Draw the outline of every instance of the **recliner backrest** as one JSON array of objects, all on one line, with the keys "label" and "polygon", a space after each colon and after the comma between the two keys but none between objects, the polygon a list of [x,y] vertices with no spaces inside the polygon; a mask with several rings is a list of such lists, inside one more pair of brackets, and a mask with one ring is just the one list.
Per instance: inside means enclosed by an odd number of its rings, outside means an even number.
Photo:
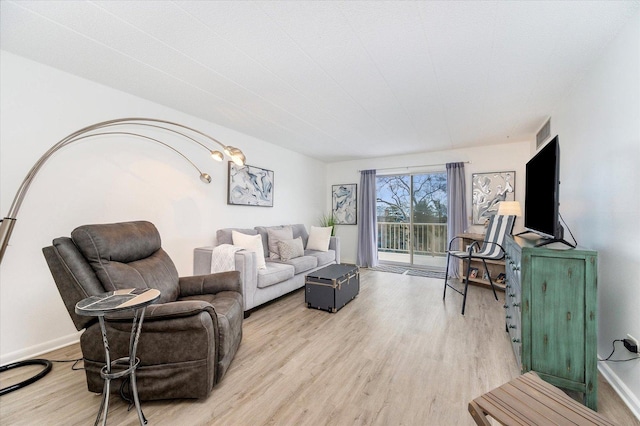
[{"label": "recliner backrest", "polygon": [[110,224],[86,225],[76,228],[71,234],[72,240],[86,259],[106,291],[129,288],[153,288],[161,291],[161,297],[157,303],[173,302],[179,297],[178,273],[173,263],[167,254],[161,247],[161,240],[157,229],[151,222],[142,221]]},{"label": "recliner backrest", "polygon": [[75,313],[75,304],[86,297],[102,294],[106,291],[97,277],[91,267],[70,238],[66,237],[61,237],[53,240],[53,245],[42,249],[46,260],[60,294],[71,318],[77,330],[81,330],[96,321],[96,317],[80,316]]}]

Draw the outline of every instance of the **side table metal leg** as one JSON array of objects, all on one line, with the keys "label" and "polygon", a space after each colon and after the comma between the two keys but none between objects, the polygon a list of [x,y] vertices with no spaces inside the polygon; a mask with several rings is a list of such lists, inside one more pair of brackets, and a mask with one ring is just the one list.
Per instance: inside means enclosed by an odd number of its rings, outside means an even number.
[{"label": "side table metal leg", "polygon": [[106,378],[103,390],[103,394],[101,403],[94,426],[98,426],[103,413],[104,413],[102,424],[103,426],[106,425],[108,411],[110,392],[110,379]]},{"label": "side table metal leg", "polygon": [[109,344],[107,338],[106,329],[103,316],[98,316],[99,320],[105,352],[105,359],[106,363],[102,371],[105,381],[101,403],[94,426],[97,426],[100,422],[100,418],[103,416],[102,426],[106,425],[109,405],[110,389],[110,377],[104,375],[105,371],[107,375],[111,373],[111,365]]},{"label": "side table metal leg", "polygon": [[[129,357],[131,372],[130,379],[132,392],[137,413],[141,425],[147,424],[147,420],[144,415],[141,408],[138,394],[136,376],[137,365],[138,361],[136,357],[137,347],[146,308],[144,307],[135,311],[130,340],[130,352]],[[137,318],[139,313],[140,315],[139,319]]]},{"label": "side table metal leg", "polygon": [[131,383],[132,391],[136,408],[140,423],[143,425],[147,424],[147,420],[143,413],[141,408],[137,390],[137,386],[136,381],[135,372],[132,372],[130,380],[131,380]]}]

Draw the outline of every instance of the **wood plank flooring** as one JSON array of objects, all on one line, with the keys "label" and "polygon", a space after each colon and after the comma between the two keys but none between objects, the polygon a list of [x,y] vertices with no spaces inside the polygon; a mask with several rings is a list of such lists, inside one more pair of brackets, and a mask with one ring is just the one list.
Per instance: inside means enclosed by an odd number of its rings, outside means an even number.
[{"label": "wood plank flooring", "polygon": [[[143,411],[152,425],[474,425],[466,407],[469,401],[519,375],[504,326],[503,300],[495,301],[490,290],[474,287],[470,289],[465,316],[460,315],[461,296],[449,290],[446,300],[442,301],[443,280],[363,270],[360,295],[336,314],[307,309],[304,304],[304,292],[300,290],[254,312],[244,323],[244,337],[238,353],[224,379],[205,400],[175,400],[142,402]],[[39,382],[0,398],[0,425],[85,425],[94,423],[101,397],[86,391],[84,371],[71,371],[71,364],[55,364],[52,372]],[[599,386],[599,413],[620,425],[640,425],[605,380]],[[127,412],[127,405],[117,397],[112,397],[108,425],[137,425],[135,410]],[[3,373],[0,386],[7,386],[39,368],[30,367]],[[81,356],[78,344],[41,356],[50,359],[69,359]]]}]

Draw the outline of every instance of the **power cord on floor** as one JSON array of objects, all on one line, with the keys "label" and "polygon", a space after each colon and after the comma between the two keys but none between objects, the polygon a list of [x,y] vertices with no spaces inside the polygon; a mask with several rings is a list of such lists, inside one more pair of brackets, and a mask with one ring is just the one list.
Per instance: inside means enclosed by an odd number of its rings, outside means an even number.
[{"label": "power cord on floor", "polygon": [[[129,411],[135,406],[135,402],[132,396],[130,386],[130,375],[129,377],[124,378],[121,384],[119,391],[121,397],[124,401],[128,403],[128,407],[127,411]],[[147,424],[147,420],[143,412],[141,412],[143,418],[144,424]]]},{"label": "power cord on floor", "polygon": [[0,373],[16,368],[32,365],[41,365],[45,367],[42,370],[33,376],[16,384],[0,389],[0,396],[4,395],[27,386],[39,380],[45,376],[51,371],[53,362],[62,363],[73,362],[72,370],[76,371],[84,369],[83,367],[79,368],[76,368],[77,363],[84,359],[82,358],[78,359],[70,360],[58,360],[36,359],[32,359],[15,362],[4,366],[0,366]]},{"label": "power cord on floor", "polygon": [[69,363],[73,362],[73,364],[70,368],[74,371],[80,371],[86,369],[83,367],[76,367],[79,362],[83,361],[83,358],[77,358],[79,359],[61,360],[48,360],[55,363]]},{"label": "power cord on floor", "polygon": [[598,359],[598,361],[603,362],[625,362],[640,359],[640,356],[638,356],[631,358],[619,360],[612,360],[610,359],[613,355],[616,349],[615,344],[617,342],[622,342],[625,340],[623,339],[614,339],[612,343],[612,347],[613,347],[612,351],[607,358],[603,359]]}]

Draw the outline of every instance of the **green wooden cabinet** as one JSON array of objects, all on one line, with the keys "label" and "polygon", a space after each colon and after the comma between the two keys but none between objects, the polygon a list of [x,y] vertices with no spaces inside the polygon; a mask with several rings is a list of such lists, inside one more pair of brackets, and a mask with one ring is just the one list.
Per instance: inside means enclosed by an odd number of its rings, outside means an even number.
[{"label": "green wooden cabinet", "polygon": [[535,241],[512,236],[506,241],[507,283],[505,298],[507,326],[522,373],[534,370],[545,380],[559,387],[583,393],[585,406],[597,410],[597,358],[596,349],[597,327],[597,252],[583,249],[557,249],[545,247],[535,247]]}]

